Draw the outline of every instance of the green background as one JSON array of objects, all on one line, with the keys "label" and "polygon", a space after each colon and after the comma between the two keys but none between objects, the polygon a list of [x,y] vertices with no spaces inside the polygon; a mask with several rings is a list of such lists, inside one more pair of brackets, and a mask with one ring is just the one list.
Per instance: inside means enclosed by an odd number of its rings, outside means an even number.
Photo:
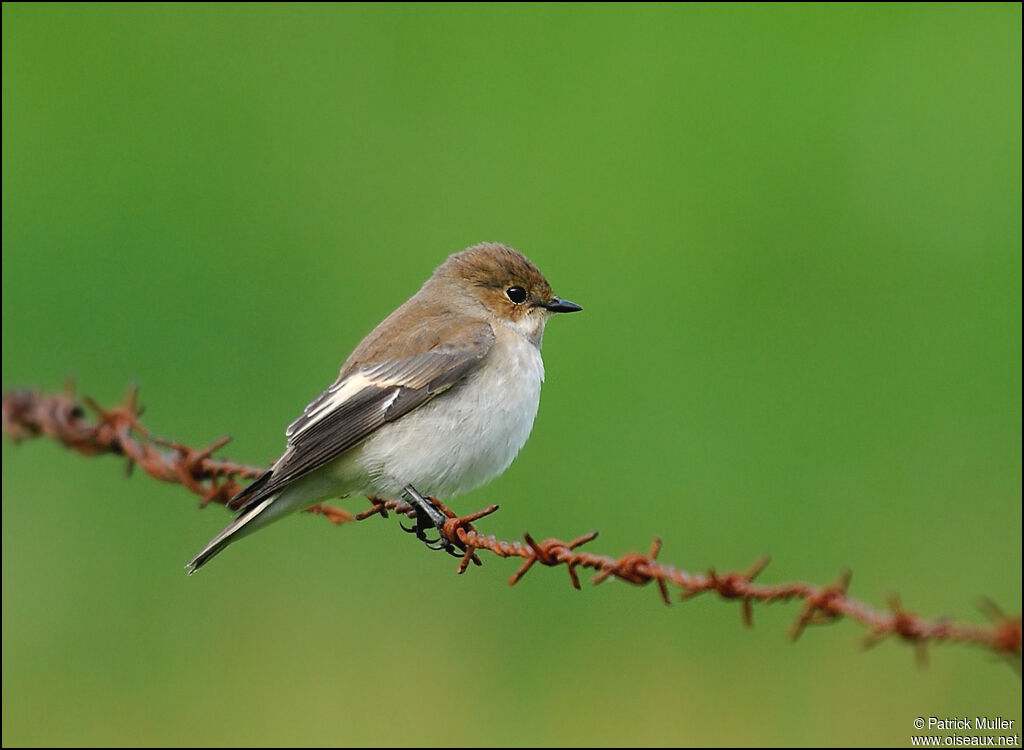
[{"label": "green background", "polygon": [[[72,375],[82,391],[110,403],[137,381],[154,432],[200,445],[230,431],[229,457],[265,464],[283,448],[283,427],[332,380],[347,352],[450,253],[485,239],[521,248],[584,313],[554,320],[545,339],[547,381],[533,437],[505,476],[453,503],[458,510],[503,505],[481,528],[506,538],[602,532],[592,550],[617,555],[664,538],[663,559],[685,569],[743,569],[764,552],[774,557],[762,580],[828,582],[849,566],[855,594],[880,607],[896,591],[911,611],[983,623],[975,605],[985,595],[1016,613],[1021,603],[1021,5],[753,6],[122,6],[3,4],[3,384],[57,388]],[[785,637],[798,605],[757,607],[753,631],[742,628],[737,605],[708,597],[665,608],[654,591],[612,582],[571,591],[564,571],[538,569],[509,589],[514,563],[494,558],[459,578],[454,561],[401,534],[394,519],[341,528],[295,516],[237,545],[192,579],[181,567],[229,518],[221,508],[199,512],[187,491],[124,473],[114,458],[86,460],[45,441],[3,445],[3,744],[580,745],[907,745],[915,716],[1006,716],[1020,729],[1021,680],[1013,670],[973,647],[935,647],[925,669],[901,643],[862,650],[863,629],[847,623],[810,631],[794,646]]]}]

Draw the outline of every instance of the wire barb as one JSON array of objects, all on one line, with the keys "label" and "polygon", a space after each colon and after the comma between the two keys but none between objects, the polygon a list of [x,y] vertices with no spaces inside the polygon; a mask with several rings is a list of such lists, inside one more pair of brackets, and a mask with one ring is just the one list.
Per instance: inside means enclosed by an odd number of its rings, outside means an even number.
[{"label": "wire barb", "polygon": [[[662,602],[670,604],[669,585],[681,589],[681,601],[712,591],[727,600],[739,599],[744,623],[752,627],[752,604],[802,600],[803,606],[789,633],[795,641],[809,626],[829,624],[844,618],[869,629],[864,644],[869,647],[894,636],[914,647],[920,664],[926,662],[928,645],[939,643],[960,643],[976,645],[1005,659],[1019,672],[1021,663],[1022,618],[1009,616],[986,598],[979,607],[990,621],[988,625],[969,625],[944,619],[928,620],[903,608],[898,598],[890,598],[888,611],[880,611],[848,595],[852,574],[845,570],[831,586],[796,581],[769,585],[754,582],[770,561],[764,556],[744,572],[739,572],[694,574],[657,562],[662,540],[654,539],[646,555],[634,552],[615,558],[579,550],[598,536],[593,531],[566,542],[551,537],[538,543],[531,534],[524,534],[525,543],[504,541],[477,531],[472,524],[498,510],[495,505],[461,517],[437,500],[433,502],[447,518],[440,531],[453,547],[463,551],[456,571],[463,574],[471,564],[482,565],[478,552],[485,550],[499,557],[520,557],[523,562],[508,582],[516,585],[536,563],[550,567],[565,565],[574,589],[581,589],[578,568],[594,570],[595,585],[614,577],[636,586],[656,582]],[[200,508],[212,503],[226,505],[243,488],[242,481],[258,478],[265,470],[212,456],[230,441],[225,436],[200,449],[153,436],[138,420],[142,413],[137,388],[130,388],[121,404],[107,409],[90,398],[78,399],[72,382],[61,393],[49,394],[23,388],[4,393],[2,401],[2,429],[15,443],[44,435],[85,456],[111,454],[126,457],[128,468],[137,465],[154,479],[180,484],[200,497]],[[356,514],[322,503],[307,510],[338,525],[379,515],[387,519],[388,512],[411,517],[415,510],[405,501],[369,498],[372,507]],[[97,415],[95,421],[87,420],[83,403]]]}]

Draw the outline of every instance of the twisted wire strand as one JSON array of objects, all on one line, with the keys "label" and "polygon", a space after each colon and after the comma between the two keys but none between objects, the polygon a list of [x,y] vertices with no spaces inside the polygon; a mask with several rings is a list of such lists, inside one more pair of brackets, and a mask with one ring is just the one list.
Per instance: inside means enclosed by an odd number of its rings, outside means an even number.
[{"label": "twisted wire strand", "polygon": [[[852,575],[845,571],[832,584],[822,585],[802,581],[766,584],[755,581],[769,563],[768,557],[758,560],[746,571],[720,573],[714,570],[695,574],[658,561],[662,541],[655,538],[646,554],[631,552],[615,558],[579,549],[598,537],[594,531],[569,541],[551,538],[538,541],[528,533],[522,541],[507,541],[479,532],[472,524],[498,510],[496,505],[460,517],[438,500],[430,498],[449,517],[441,532],[463,554],[456,571],[463,574],[471,564],[482,565],[478,552],[486,551],[503,558],[516,557],[523,561],[508,581],[514,586],[536,565],[566,568],[572,587],[581,588],[579,569],[593,570],[595,585],[613,578],[641,587],[653,581],[664,604],[672,603],[671,586],[683,601],[708,592],[740,603],[744,624],[753,626],[753,603],[802,601],[802,608],[789,633],[795,640],[810,626],[828,624],[844,618],[868,628],[864,643],[869,647],[891,637],[914,646],[920,661],[924,661],[928,644],[959,643],[978,646],[1007,660],[1019,671],[1021,660],[1022,617],[1007,615],[989,600],[980,606],[990,623],[976,626],[944,619],[927,619],[904,608],[898,598],[892,598],[883,611],[848,595]],[[130,388],[121,404],[105,408],[88,397],[79,399],[70,383],[61,394],[27,389],[11,390],[2,396],[2,431],[16,442],[44,435],[85,456],[109,454],[127,457],[129,471],[136,465],[157,480],[181,484],[200,497],[200,507],[213,503],[230,506],[230,501],[243,487],[243,480],[256,478],[265,470],[213,456],[230,441],[226,436],[200,449],[154,436],[141,424],[137,390]],[[370,498],[371,507],[357,514],[323,503],[306,510],[339,525],[389,513],[413,516],[413,507],[402,501]],[[92,420],[87,415],[87,408],[96,415]]]}]

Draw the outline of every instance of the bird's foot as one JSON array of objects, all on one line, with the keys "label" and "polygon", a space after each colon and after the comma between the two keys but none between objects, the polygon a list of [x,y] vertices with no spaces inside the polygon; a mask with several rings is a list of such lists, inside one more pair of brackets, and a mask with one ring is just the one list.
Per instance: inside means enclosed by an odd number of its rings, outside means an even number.
[{"label": "bird's foot", "polygon": [[[437,508],[429,498],[424,498],[412,485],[407,485],[404,489],[410,500],[416,516],[416,525],[410,528],[401,523],[401,528],[408,533],[414,533],[419,540],[425,543],[428,548],[435,550],[444,550],[453,556],[461,558],[464,553],[455,542],[449,539],[444,530],[448,517]],[[431,539],[427,536],[427,532],[432,529],[436,530],[438,534],[438,539]]]}]

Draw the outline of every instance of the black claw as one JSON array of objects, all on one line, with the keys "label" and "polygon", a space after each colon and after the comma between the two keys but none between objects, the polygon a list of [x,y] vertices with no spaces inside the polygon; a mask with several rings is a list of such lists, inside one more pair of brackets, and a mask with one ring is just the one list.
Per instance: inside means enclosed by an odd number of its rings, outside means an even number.
[{"label": "black claw", "polygon": [[445,551],[450,555],[458,559],[462,559],[465,553],[453,544],[450,544],[445,547]]},{"label": "black claw", "polygon": [[[434,526],[428,522],[424,524],[418,522],[416,526],[410,527],[405,526],[402,522],[399,523],[401,529],[407,533],[415,534],[418,539],[423,542],[432,549],[439,549],[443,547],[442,537],[440,536],[436,539],[431,539],[426,535],[426,531],[434,529]],[[433,547],[437,545],[441,542],[442,546]]]},{"label": "black claw", "polygon": [[[414,527],[410,528],[400,523],[401,528],[408,533],[413,533],[432,550],[444,550],[454,557],[463,558],[463,551],[445,535],[443,527],[446,520],[435,508],[424,504],[430,502],[424,498],[410,486],[405,490],[413,502],[411,504],[415,512],[416,522]],[[435,539],[427,538],[426,531],[436,530],[439,536]]]}]

